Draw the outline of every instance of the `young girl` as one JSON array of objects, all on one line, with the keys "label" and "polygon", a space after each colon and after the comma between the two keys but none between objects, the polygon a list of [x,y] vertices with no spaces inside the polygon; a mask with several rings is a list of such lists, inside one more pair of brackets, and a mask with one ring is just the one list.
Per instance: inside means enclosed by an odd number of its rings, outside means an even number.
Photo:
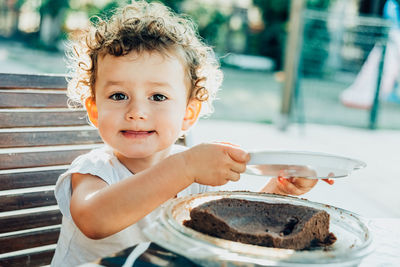
[{"label": "young girl", "polygon": [[[164,202],[174,197],[211,190],[211,186],[219,186],[231,181],[237,181],[245,170],[249,154],[238,147],[222,143],[202,144],[188,149],[174,145],[179,136],[196,122],[201,112],[209,111],[216,92],[221,83],[222,75],[211,49],[200,41],[190,21],[173,13],[161,4],[149,3],[139,1],[120,9],[107,23],[100,20],[87,31],[85,35],[74,43],[74,53],[71,58],[74,67],[68,89],[68,94],[72,101],[79,101],[85,106],[89,119],[98,130],[105,146],[75,159],[68,170],[60,176],[55,189],[55,193],[63,218],[61,232],[52,266],[74,266],[100,258],[146,240],[141,231],[150,219],[149,214]],[[271,179],[264,192],[287,194],[302,194],[308,191],[316,184],[315,180],[299,179],[283,180]]]}]

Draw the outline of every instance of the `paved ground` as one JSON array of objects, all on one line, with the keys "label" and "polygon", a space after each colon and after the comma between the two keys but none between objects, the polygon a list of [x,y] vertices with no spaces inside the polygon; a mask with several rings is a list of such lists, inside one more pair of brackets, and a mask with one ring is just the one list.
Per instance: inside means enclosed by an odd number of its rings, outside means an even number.
[{"label": "paved ground", "polygon": [[[358,213],[366,217],[395,217],[400,218],[400,177],[399,167],[400,157],[400,130],[382,130],[372,131],[361,128],[334,126],[321,124],[307,124],[303,126],[292,125],[287,132],[281,132],[272,124],[259,123],[259,121],[273,121],[272,117],[279,109],[279,84],[269,82],[274,79],[273,74],[248,73],[232,70],[226,70],[226,82],[220,96],[220,100],[216,102],[216,113],[209,119],[202,119],[192,131],[192,140],[193,144],[206,141],[228,141],[239,144],[247,149],[301,150],[332,153],[363,160],[368,164],[367,168],[353,173],[350,177],[338,180],[333,187],[321,182],[309,193],[303,196],[311,200],[333,205]],[[33,73],[65,73],[65,66],[61,53],[47,53],[28,48],[19,43],[0,41],[0,72]],[[265,181],[261,178],[244,175],[239,183],[230,184],[230,188],[258,190]],[[396,111],[391,113],[391,118],[400,117]],[[324,83],[313,83],[317,87],[324,87]],[[353,118],[366,121],[361,115]],[[337,110],[333,109],[331,113],[337,114]],[[266,83],[269,90],[265,90]],[[318,113],[319,107],[314,111]]]}]

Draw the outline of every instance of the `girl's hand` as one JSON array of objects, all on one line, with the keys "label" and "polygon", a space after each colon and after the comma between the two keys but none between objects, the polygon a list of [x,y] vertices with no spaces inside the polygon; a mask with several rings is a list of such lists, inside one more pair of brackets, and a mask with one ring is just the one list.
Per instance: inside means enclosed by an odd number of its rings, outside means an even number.
[{"label": "girl's hand", "polygon": [[214,143],[210,144],[201,144],[193,147],[182,153],[185,161],[185,169],[186,177],[192,181],[197,183],[206,185],[217,186],[225,184],[229,181],[238,181],[240,178],[240,173],[244,172],[246,168],[246,164],[250,158],[249,154],[245,151],[237,146],[225,143]]},{"label": "girl's hand", "polygon": [[[268,193],[273,193],[285,195],[301,195],[306,193],[312,189],[317,183],[319,179],[311,179],[295,177],[289,178],[278,177],[276,178],[272,178],[268,184],[260,191]],[[333,185],[334,181],[330,179],[321,179],[331,185]]]}]

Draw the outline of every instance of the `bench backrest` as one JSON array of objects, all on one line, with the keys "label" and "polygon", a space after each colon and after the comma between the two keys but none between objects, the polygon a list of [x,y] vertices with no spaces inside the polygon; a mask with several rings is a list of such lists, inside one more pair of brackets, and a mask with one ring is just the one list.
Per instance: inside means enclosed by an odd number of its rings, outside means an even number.
[{"label": "bench backrest", "polygon": [[86,114],[83,109],[75,110],[68,109],[66,93],[66,76],[6,74],[0,74],[0,266],[37,266],[49,264],[53,255],[60,230],[61,216],[53,192],[55,183],[59,175],[64,172],[74,158],[101,144],[102,142],[95,129],[87,123]]}]

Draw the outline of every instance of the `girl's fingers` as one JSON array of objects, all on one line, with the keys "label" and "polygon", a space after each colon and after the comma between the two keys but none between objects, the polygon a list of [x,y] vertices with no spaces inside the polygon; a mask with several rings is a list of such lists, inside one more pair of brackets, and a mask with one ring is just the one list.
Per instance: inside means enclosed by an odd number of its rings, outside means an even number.
[{"label": "girl's fingers", "polygon": [[238,145],[227,142],[221,142],[219,141],[214,143],[220,144],[227,145],[235,147],[241,147]]},{"label": "girl's fingers", "polygon": [[235,162],[234,161],[230,169],[230,170],[237,173],[241,173],[245,172],[246,168],[246,164]]},{"label": "girl's fingers", "polygon": [[297,187],[301,189],[306,189],[307,191],[315,185],[318,181],[317,179],[313,179],[303,178],[295,177],[297,178],[290,178],[290,182],[296,186]]},{"label": "girl's fingers", "polygon": [[233,161],[242,163],[246,162],[250,160],[250,156],[249,153],[242,149],[241,148],[228,145],[223,145],[225,146],[224,150],[229,156]]},{"label": "girl's fingers", "polygon": [[304,192],[303,191],[296,187],[289,179],[292,179],[293,182],[293,179],[291,178],[287,179],[285,178],[279,177],[277,178],[279,185],[279,190],[286,194],[295,195],[300,195]]},{"label": "girl's fingers", "polygon": [[226,180],[234,181],[235,182],[239,180],[240,178],[240,174],[236,172],[231,171],[233,172],[230,173],[230,177]]},{"label": "girl's fingers", "polygon": [[322,179],[322,180],[330,185],[333,185],[334,184],[334,180],[327,178],[329,179]]},{"label": "girl's fingers", "polygon": [[[322,180],[331,185],[335,184],[334,183],[334,180],[328,178],[326,179],[322,179]],[[328,177],[333,177],[334,175],[333,171],[332,173],[331,171],[328,175]]]}]

